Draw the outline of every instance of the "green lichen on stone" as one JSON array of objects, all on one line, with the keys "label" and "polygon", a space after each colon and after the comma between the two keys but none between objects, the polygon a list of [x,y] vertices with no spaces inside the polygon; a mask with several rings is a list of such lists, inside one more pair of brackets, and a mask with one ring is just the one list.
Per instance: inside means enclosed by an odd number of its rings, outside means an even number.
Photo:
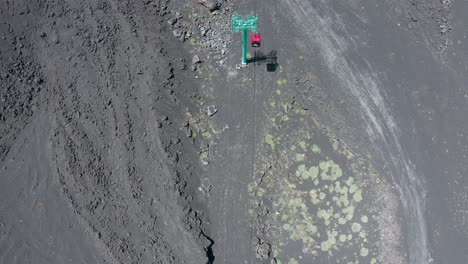
[{"label": "green lichen on stone", "polygon": [[[280,89],[276,89],[276,91],[275,91],[277,95],[281,95],[281,90]],[[278,85],[280,85],[279,83]],[[277,82],[278,84],[278,81]]]},{"label": "green lichen on stone", "polygon": [[297,260],[293,259],[295,258],[290,258],[292,259],[289,259],[288,264],[298,264]]}]

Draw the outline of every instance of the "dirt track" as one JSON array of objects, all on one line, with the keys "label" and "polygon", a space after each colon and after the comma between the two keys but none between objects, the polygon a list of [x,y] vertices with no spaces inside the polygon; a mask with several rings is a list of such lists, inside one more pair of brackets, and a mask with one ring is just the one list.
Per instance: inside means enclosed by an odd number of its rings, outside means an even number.
[{"label": "dirt track", "polygon": [[[386,1],[380,4],[359,2],[285,0],[280,2],[222,1],[221,10],[211,12],[196,1],[114,1],[110,0],[68,1],[3,1],[0,10],[0,263],[349,263],[465,263],[468,259],[464,249],[468,246],[466,176],[467,53],[465,3],[446,1]],[[233,12],[247,13],[253,9],[259,15],[263,44],[258,50],[266,53],[277,51],[277,70],[267,72],[265,63],[257,61],[246,68],[235,68],[240,59],[240,34],[230,33],[230,18]],[[207,105],[216,105],[218,112],[212,116],[207,115]]]}]

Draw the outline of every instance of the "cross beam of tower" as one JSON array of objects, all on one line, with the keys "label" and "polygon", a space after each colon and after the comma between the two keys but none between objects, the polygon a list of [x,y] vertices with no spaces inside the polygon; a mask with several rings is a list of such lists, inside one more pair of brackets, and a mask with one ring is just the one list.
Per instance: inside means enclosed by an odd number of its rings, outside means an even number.
[{"label": "cross beam of tower", "polygon": [[242,64],[245,65],[247,64],[247,45],[248,39],[247,41],[248,30],[253,31],[251,32],[256,33],[258,29],[258,17],[254,15],[248,15],[244,17],[239,15],[234,15],[232,18],[232,29],[236,32],[240,32],[238,31],[242,30]]}]

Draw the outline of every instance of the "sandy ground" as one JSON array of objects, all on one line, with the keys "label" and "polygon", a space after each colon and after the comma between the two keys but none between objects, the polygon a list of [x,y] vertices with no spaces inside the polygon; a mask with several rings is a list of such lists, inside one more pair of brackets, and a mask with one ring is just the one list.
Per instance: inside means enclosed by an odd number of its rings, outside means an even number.
[{"label": "sandy ground", "polygon": [[[468,200],[466,169],[468,77],[466,1],[385,1],[381,3],[358,1],[222,1],[221,9],[213,13],[195,1],[147,1],[4,1],[0,8],[0,263],[357,263],[468,263]],[[257,50],[267,54],[276,50],[278,64],[275,71],[267,71],[265,60],[250,63],[247,68],[235,68],[240,61],[241,33],[232,33],[229,27],[232,12],[244,14],[253,11],[258,14],[262,45]],[[218,111],[213,117],[206,114],[207,105],[215,105]],[[195,54],[201,61],[192,61]]]}]

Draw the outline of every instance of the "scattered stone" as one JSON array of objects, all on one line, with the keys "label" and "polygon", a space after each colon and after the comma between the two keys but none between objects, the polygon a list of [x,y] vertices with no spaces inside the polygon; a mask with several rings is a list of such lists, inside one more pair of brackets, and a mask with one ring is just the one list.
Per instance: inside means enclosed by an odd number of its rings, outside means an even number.
[{"label": "scattered stone", "polygon": [[256,258],[260,259],[261,260],[265,260],[269,259],[271,252],[271,245],[265,242],[261,241],[261,239],[259,238],[257,238],[256,251]]},{"label": "scattered stone", "polygon": [[197,64],[193,64],[191,67],[192,71],[196,71],[198,68]]},{"label": "scattered stone", "polygon": [[212,186],[208,178],[204,178],[199,189],[202,193],[205,196],[210,197],[210,193],[212,188]]},{"label": "scattered stone", "polygon": [[202,36],[206,36],[206,35],[211,28],[211,27],[208,26],[207,28],[203,27],[200,28],[200,32]]},{"label": "scattered stone", "polygon": [[199,3],[206,7],[212,12],[219,9],[221,6],[221,4],[216,0],[198,0]]},{"label": "scattered stone", "polygon": [[175,25],[177,22],[178,21],[177,18],[171,18],[173,19],[169,19],[168,22],[169,25]]},{"label": "scattered stone", "polygon": [[57,44],[59,43],[59,39],[57,35],[58,34],[52,34],[50,38],[50,42],[55,43],[53,44]]},{"label": "scattered stone", "polygon": [[177,29],[173,31],[173,35],[178,38],[180,38],[182,35],[182,31],[178,29]]},{"label": "scattered stone", "polygon": [[209,153],[208,149],[203,149],[200,154],[200,160],[203,165],[206,166],[209,164]]},{"label": "scattered stone", "polygon": [[198,55],[194,55],[196,56],[193,56],[192,60],[192,64],[196,64],[201,63],[201,61]]},{"label": "scattered stone", "polygon": [[217,109],[215,105],[211,105],[206,107],[206,111],[207,115],[212,116],[216,114],[218,110]]}]

